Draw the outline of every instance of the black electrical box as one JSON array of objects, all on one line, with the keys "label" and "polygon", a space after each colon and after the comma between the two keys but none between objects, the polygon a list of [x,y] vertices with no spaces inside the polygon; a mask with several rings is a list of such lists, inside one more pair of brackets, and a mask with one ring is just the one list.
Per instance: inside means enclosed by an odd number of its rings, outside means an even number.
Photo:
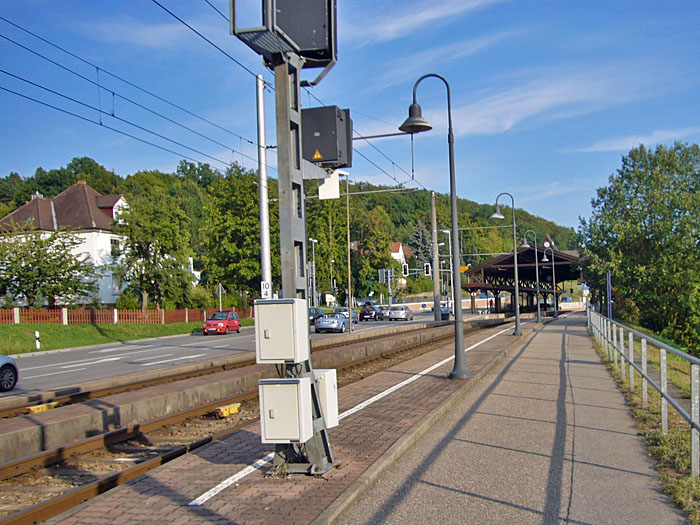
[{"label": "black electrical box", "polygon": [[306,59],[303,68],[325,67],[329,62],[337,60],[336,0],[275,0],[274,4],[276,25],[282,31],[300,48],[299,54]]},{"label": "black electrical box", "polygon": [[324,168],[334,169],[352,166],[352,122],[349,109],[341,109],[335,105],[322,107],[302,109],[302,136],[303,158],[308,161]]}]

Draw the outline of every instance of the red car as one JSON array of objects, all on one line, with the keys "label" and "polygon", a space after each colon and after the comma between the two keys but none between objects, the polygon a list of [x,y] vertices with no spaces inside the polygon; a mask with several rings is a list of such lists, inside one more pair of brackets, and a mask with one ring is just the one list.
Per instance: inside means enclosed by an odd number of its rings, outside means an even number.
[{"label": "red car", "polygon": [[240,333],[241,326],[239,317],[237,313],[233,311],[216,311],[206,321],[203,326],[203,335],[207,335],[212,333],[227,334],[233,331]]}]

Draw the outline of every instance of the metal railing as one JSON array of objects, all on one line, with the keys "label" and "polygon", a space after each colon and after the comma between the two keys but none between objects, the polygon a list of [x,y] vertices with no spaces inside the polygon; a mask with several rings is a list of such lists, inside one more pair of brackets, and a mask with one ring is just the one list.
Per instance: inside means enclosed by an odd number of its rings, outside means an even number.
[{"label": "metal railing", "polygon": [[[689,423],[691,436],[691,475],[698,478],[700,470],[700,359],[672,347],[654,338],[608,318],[589,308],[587,312],[588,327],[594,338],[601,347],[614,367],[618,367],[618,362],[623,379],[627,375],[626,367],[629,371],[629,387],[633,392],[635,388],[635,371],[641,375],[642,408],[646,409],[648,405],[648,385],[652,386],[660,395],[661,427],[664,434],[668,433],[668,404],[672,406],[680,416]],[[688,362],[690,367],[691,409],[690,414],[674,399],[668,393],[668,374],[667,355],[668,351]],[[660,379],[658,384],[648,375],[647,347],[648,343],[659,349],[659,365]],[[636,337],[640,342],[640,351],[641,363],[637,364],[635,360],[634,341]]]}]

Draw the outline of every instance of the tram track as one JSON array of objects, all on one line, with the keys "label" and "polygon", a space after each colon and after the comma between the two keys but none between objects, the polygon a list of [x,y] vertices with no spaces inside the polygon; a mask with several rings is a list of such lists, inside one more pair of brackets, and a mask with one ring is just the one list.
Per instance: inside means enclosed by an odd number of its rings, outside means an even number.
[{"label": "tram track", "polygon": [[[1,523],[34,523],[44,521],[178,457],[251,424],[258,419],[257,391],[249,391],[185,410],[101,434],[0,465],[0,517],[5,516]],[[417,342],[337,365],[339,386],[348,384],[433,350],[451,339],[453,335],[442,335]],[[216,407],[233,403],[241,403],[240,413],[220,420],[208,416]],[[382,336],[343,342],[348,344],[397,335],[393,333]],[[335,345],[326,345],[325,350]]]}]

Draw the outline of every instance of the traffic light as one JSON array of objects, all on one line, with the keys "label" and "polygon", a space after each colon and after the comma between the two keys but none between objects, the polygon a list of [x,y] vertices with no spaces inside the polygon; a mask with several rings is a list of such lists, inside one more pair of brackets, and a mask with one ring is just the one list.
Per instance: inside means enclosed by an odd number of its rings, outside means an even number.
[{"label": "traffic light", "polygon": [[402,266],[402,274],[405,278],[406,277],[409,275],[409,266],[407,263],[403,263]]},{"label": "traffic light", "polygon": [[431,274],[431,264],[427,262],[425,263],[424,264],[424,275],[426,276],[430,276]]}]

